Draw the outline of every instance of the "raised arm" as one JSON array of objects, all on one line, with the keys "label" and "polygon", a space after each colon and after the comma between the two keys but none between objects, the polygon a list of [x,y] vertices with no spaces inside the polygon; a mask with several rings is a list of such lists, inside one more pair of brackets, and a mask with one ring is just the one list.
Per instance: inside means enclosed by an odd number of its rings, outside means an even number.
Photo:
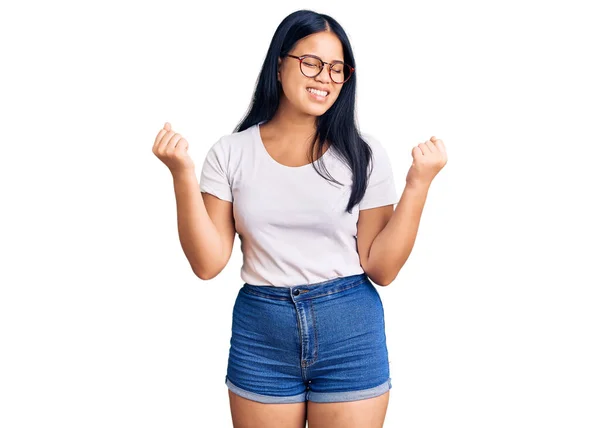
[{"label": "raised arm", "polygon": [[181,245],[185,255],[194,273],[201,279],[211,279],[220,273],[227,263],[231,255],[235,234],[234,222],[231,202],[221,200],[211,195],[201,193],[196,176],[194,163],[187,152],[188,142],[180,135],[171,130],[170,124],[166,123],[163,129],[158,132],[153,148],[153,153],[166,164],[172,174],[176,199],[178,231]]}]

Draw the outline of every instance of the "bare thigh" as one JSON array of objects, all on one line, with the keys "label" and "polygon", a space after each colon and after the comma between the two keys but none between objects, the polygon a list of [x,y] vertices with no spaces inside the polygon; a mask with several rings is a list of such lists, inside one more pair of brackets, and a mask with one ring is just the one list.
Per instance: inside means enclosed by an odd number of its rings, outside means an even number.
[{"label": "bare thigh", "polygon": [[286,403],[266,404],[250,400],[240,396],[228,389],[233,425],[234,428],[305,428],[306,424],[306,402],[302,403]]},{"label": "bare thigh", "polygon": [[347,402],[319,403],[308,401],[308,428],[382,428],[387,410],[389,399],[389,390],[387,392],[379,396],[368,399]]}]

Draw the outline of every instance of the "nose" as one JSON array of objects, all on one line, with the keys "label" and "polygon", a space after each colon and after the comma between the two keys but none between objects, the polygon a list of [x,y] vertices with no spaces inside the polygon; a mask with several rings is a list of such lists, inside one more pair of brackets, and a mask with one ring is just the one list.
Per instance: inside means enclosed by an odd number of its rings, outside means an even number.
[{"label": "nose", "polygon": [[331,78],[329,74],[329,67],[328,65],[324,65],[321,71],[314,79],[325,84],[328,84],[332,82]]}]

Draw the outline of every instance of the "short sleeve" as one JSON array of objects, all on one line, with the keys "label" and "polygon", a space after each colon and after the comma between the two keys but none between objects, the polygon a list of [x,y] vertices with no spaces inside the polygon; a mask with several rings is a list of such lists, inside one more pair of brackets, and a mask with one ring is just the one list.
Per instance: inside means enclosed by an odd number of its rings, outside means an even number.
[{"label": "short sleeve", "polygon": [[227,172],[228,158],[228,152],[225,147],[223,137],[211,146],[204,161],[200,176],[199,185],[201,192],[209,193],[225,201],[233,202],[233,197]]},{"label": "short sleeve", "polygon": [[396,188],[392,165],[386,149],[379,141],[370,136],[363,135],[363,139],[365,139],[371,148],[373,153],[372,159],[373,163],[372,171],[367,183],[367,187],[365,195],[359,204],[359,210],[368,209],[398,203],[399,199]]}]

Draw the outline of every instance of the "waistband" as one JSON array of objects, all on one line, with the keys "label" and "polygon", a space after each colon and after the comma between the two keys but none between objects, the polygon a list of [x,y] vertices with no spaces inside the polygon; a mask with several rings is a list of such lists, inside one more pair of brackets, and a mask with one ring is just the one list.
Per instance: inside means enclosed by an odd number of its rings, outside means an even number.
[{"label": "waistband", "polygon": [[274,286],[259,286],[246,283],[242,286],[243,290],[249,293],[272,299],[285,300],[293,300],[298,301],[333,294],[353,287],[369,281],[368,276],[364,272],[359,274],[336,278],[317,283],[300,285],[290,287]]}]

